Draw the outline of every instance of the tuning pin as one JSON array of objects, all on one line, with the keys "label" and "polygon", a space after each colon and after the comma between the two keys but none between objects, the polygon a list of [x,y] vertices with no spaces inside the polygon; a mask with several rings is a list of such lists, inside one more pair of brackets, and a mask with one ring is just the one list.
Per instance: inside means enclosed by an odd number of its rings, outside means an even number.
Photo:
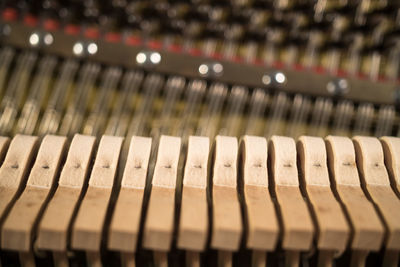
[{"label": "tuning pin", "polygon": [[122,9],[126,7],[128,3],[128,1],[126,0],[112,0],[111,2],[111,6],[114,8],[120,8]]},{"label": "tuning pin", "polygon": [[48,102],[39,127],[38,134],[41,136],[45,134],[56,134],[60,124],[63,111],[67,102],[68,101],[65,100],[69,98],[72,85],[74,78],[79,66],[78,62],[74,59],[70,59],[65,61],[62,65],[58,76]]},{"label": "tuning pin", "polygon": [[361,53],[364,47],[364,36],[362,33],[358,32],[356,33],[350,33],[350,38],[346,41],[349,45],[348,54],[348,64],[347,69],[348,73],[354,76],[358,74],[360,70],[361,62]]},{"label": "tuning pin", "polygon": [[382,62],[382,48],[380,47],[374,47],[370,49],[369,56],[368,56],[370,64],[369,65],[369,71],[368,69],[370,79],[375,81],[378,80],[381,72]]},{"label": "tuning pin", "polygon": [[221,83],[213,83],[210,87],[208,91],[205,104],[206,104],[206,108],[201,113],[196,134],[196,135],[201,136],[206,136],[212,139],[215,137],[219,125],[219,121],[222,109],[226,99],[228,90],[227,86]]},{"label": "tuning pin", "polygon": [[121,86],[121,92],[115,102],[114,108],[110,116],[105,132],[106,135],[125,136],[129,123],[130,119],[133,114],[134,106],[136,104],[137,94],[143,79],[144,74],[140,71],[128,70],[124,75]]},{"label": "tuning pin", "polygon": [[335,74],[337,73],[340,67],[341,60],[342,54],[342,50],[344,46],[342,42],[337,42],[333,43],[327,44],[327,49],[326,47],[327,53],[327,59],[326,68],[330,73]]},{"label": "tuning pin", "polygon": [[372,104],[370,103],[363,103],[358,106],[356,115],[355,120],[355,124],[353,132],[353,135],[369,135],[371,126],[372,125],[372,121],[374,117],[374,108]]},{"label": "tuning pin", "polygon": [[0,56],[0,95],[3,96],[4,88],[5,90],[5,85],[7,78],[7,73],[11,70],[10,65],[13,59],[15,54],[15,50],[9,47],[4,47],[1,49]]},{"label": "tuning pin", "polygon": [[234,58],[237,54],[238,52],[239,42],[240,40],[243,36],[244,30],[242,26],[238,24],[234,24],[225,31],[224,35],[227,40],[224,44],[223,49],[223,54],[225,58],[230,59]]},{"label": "tuning pin", "polygon": [[150,19],[144,18],[140,23],[140,27],[143,32],[148,36],[154,36],[161,28],[161,21],[155,18],[148,18]]},{"label": "tuning pin", "polygon": [[97,23],[99,22],[99,18],[101,14],[101,12],[99,4],[96,0],[90,0],[88,1],[84,1],[83,11],[83,15],[86,22],[86,23],[90,24],[93,23]]},{"label": "tuning pin", "polygon": [[298,37],[292,37],[290,35],[286,41],[285,48],[285,52],[283,60],[285,64],[287,67],[291,67],[295,64],[298,63],[300,56],[300,50],[304,45],[304,40]]},{"label": "tuning pin", "polygon": [[296,138],[306,133],[306,121],[311,108],[311,102],[309,98],[303,95],[297,94],[294,98],[291,108],[291,112],[290,117],[286,131],[286,135],[291,137]]},{"label": "tuning pin", "polygon": [[188,23],[184,30],[184,35],[188,37],[189,38],[196,39],[200,37],[202,35],[204,28],[202,23],[198,21],[194,20],[193,20],[189,22]]},{"label": "tuning pin", "polygon": [[397,29],[400,28],[400,6],[396,7],[392,8],[395,10],[396,10],[395,18],[394,22],[395,20],[395,26]]},{"label": "tuning pin", "polygon": [[268,11],[261,9],[255,9],[249,17],[248,23],[249,21],[250,25],[248,26],[255,28],[261,28],[265,27],[266,24],[269,17],[270,17],[270,13]]},{"label": "tuning pin", "polygon": [[187,141],[189,136],[194,134],[197,123],[198,116],[197,115],[200,109],[201,103],[206,91],[207,83],[203,80],[193,80],[189,82],[186,90],[185,101],[185,105],[180,115],[180,119],[175,128],[173,135],[177,136],[181,136],[185,144]]},{"label": "tuning pin", "polygon": [[319,64],[318,63],[318,59],[319,51],[323,44],[324,40],[324,36],[322,32],[318,30],[313,30],[309,33],[304,58],[304,66],[310,68],[314,67]]},{"label": "tuning pin", "polygon": [[253,62],[258,56],[260,48],[260,43],[262,43],[265,39],[265,32],[263,32],[263,27],[261,26],[251,25],[245,32],[243,38],[245,45],[243,52],[244,52],[244,60],[247,62]]},{"label": "tuning pin", "polygon": [[240,136],[241,132],[241,127],[240,126],[242,119],[242,113],[245,106],[247,102],[248,94],[248,88],[241,86],[233,86],[229,95],[227,109],[226,108],[225,118],[222,123],[219,134],[223,135],[234,136]]},{"label": "tuning pin", "polygon": [[112,94],[117,88],[118,83],[122,72],[120,68],[116,67],[109,67],[104,71],[99,89],[97,90],[97,94],[94,105],[83,127],[83,134],[96,136],[100,136],[104,132],[105,122],[112,104]]},{"label": "tuning pin", "polygon": [[225,7],[217,5],[215,5],[210,8],[209,7],[209,11],[208,16],[210,21],[215,23],[219,23],[224,21],[227,15],[227,11]]},{"label": "tuning pin", "polygon": [[196,47],[197,49],[198,42],[197,42],[203,34],[205,29],[205,28],[203,23],[196,20],[190,20],[192,21],[187,20],[189,21],[187,22],[182,21],[182,25],[186,25],[182,30],[185,37],[183,43],[183,49],[186,51],[190,51],[194,48]]},{"label": "tuning pin", "polygon": [[274,28],[269,28],[267,31],[267,37],[264,60],[267,65],[271,65],[278,60],[278,53],[277,51],[284,38],[284,32],[281,28],[277,27],[272,27]]},{"label": "tuning pin", "polygon": [[340,41],[343,35],[343,34],[348,28],[350,24],[348,17],[348,16],[340,14],[329,14],[333,16],[331,28],[331,32],[330,37],[332,41],[338,42]]},{"label": "tuning pin", "polygon": [[399,72],[400,64],[399,66],[400,58],[400,36],[395,36],[392,38],[390,38],[389,43],[386,45],[388,48],[384,50],[389,51],[387,55],[387,60],[385,72],[385,76],[388,78],[392,80],[397,80],[399,76]]},{"label": "tuning pin", "polygon": [[295,1],[283,0],[274,0],[274,8],[280,11],[281,11],[285,10],[289,8],[291,3]]},{"label": "tuning pin", "polygon": [[28,86],[29,79],[31,75],[37,59],[37,54],[31,51],[27,51],[19,55],[17,60],[17,64],[9,80],[5,94],[2,99],[0,106],[1,110],[0,115],[0,133],[3,135],[7,135],[11,133],[16,117],[21,106]]},{"label": "tuning pin", "polygon": [[191,8],[188,4],[184,3],[179,3],[173,4],[170,6],[166,3],[164,3],[160,6],[159,11],[160,12],[166,12],[167,15],[169,19],[179,19],[190,18],[189,16],[188,18],[188,13],[192,13],[193,16],[193,14]]},{"label": "tuning pin", "polygon": [[25,134],[30,135],[34,134],[34,132],[39,116],[40,110],[48,91],[50,87],[50,83],[54,69],[56,65],[57,61],[55,57],[51,56],[45,56],[40,62],[38,67],[38,71],[34,77],[28,96],[20,113],[16,127],[16,132]]},{"label": "tuning pin", "polygon": [[388,136],[392,135],[394,122],[396,113],[395,108],[392,106],[381,106],[379,109],[376,128],[375,130],[375,134],[374,135],[379,137],[382,136]]},{"label": "tuning pin", "polygon": [[323,19],[323,15],[325,12],[328,0],[317,0],[314,7],[314,19],[318,22],[322,20]]},{"label": "tuning pin", "polygon": [[183,91],[184,91],[186,83],[184,77],[175,76],[171,76],[166,82],[164,93],[164,100],[162,109],[160,113],[159,120],[157,117],[153,125],[151,135],[154,139],[158,139],[162,134],[167,134],[172,135],[172,129],[175,125],[175,121],[173,121],[174,117],[174,112],[176,108],[177,102],[181,97]]},{"label": "tuning pin", "polygon": [[149,134],[147,132],[148,128],[148,123],[150,119],[151,112],[153,109],[153,105],[154,101],[164,84],[164,78],[158,74],[148,74],[144,80],[142,88],[144,93],[143,97],[140,102],[139,102],[129,126],[127,137],[129,138],[135,135],[138,136],[145,136]]},{"label": "tuning pin", "polygon": [[247,7],[245,6],[249,6],[251,5],[253,1],[251,0],[233,0],[232,2],[233,6],[240,8]]},{"label": "tuning pin", "polygon": [[265,123],[264,115],[266,107],[269,101],[269,95],[261,88],[257,88],[253,90],[252,96],[250,102],[250,109],[249,114],[247,120],[247,125],[245,128],[245,134],[250,135],[262,135],[263,127]]},{"label": "tuning pin", "polygon": [[221,33],[221,28],[219,27],[215,27],[215,25],[210,23],[209,22],[204,30],[204,32],[205,40],[204,40],[202,49],[205,55],[210,56],[211,56],[216,52],[219,38],[220,39],[224,39],[220,37],[223,36],[223,30]]},{"label": "tuning pin", "polygon": [[308,130],[308,134],[312,136],[315,136],[324,137],[327,135],[328,131],[328,126],[330,118],[332,113],[333,107],[332,101],[333,100],[320,97],[316,99],[316,100],[313,108],[311,122]]},{"label": "tuning pin", "polygon": [[256,59],[258,51],[258,46],[257,42],[252,41],[248,41],[245,47],[245,51],[244,58],[247,63],[254,62],[255,58]]},{"label": "tuning pin", "polygon": [[370,8],[371,0],[360,0],[357,5],[355,17],[355,20],[356,24],[361,25],[365,24],[366,20],[366,15],[368,12]]},{"label": "tuning pin", "polygon": [[267,120],[265,132],[265,136],[269,138],[273,135],[284,135],[285,120],[288,108],[289,108],[289,98],[286,93],[282,92],[276,94],[273,99],[272,102],[272,106],[269,112],[269,114]]},{"label": "tuning pin", "polygon": [[57,15],[58,11],[61,7],[61,6],[58,0],[44,0],[42,3],[43,12],[47,14],[45,15],[49,15],[50,14],[54,16]]},{"label": "tuning pin", "polygon": [[333,134],[337,135],[341,135],[348,136],[349,134],[349,130],[353,118],[354,110],[354,104],[350,101],[344,100],[340,100],[342,101],[339,101],[336,107],[336,111],[334,116],[333,127]]},{"label": "tuning pin", "polygon": [[84,65],[80,73],[80,76],[78,82],[74,91],[75,92],[72,103],[70,103],[64,116],[58,133],[62,135],[68,136],[75,133],[79,132],[82,126],[82,122],[86,113],[87,104],[90,93],[93,89],[99,73],[100,71],[100,65],[93,63],[88,62]]}]

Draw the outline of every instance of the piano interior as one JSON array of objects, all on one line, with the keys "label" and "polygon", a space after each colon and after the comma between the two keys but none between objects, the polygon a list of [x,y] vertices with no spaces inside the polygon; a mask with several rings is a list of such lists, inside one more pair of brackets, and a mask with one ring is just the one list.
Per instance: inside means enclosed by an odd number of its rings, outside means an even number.
[{"label": "piano interior", "polygon": [[399,266],[400,238],[400,62],[400,0],[46,0],[0,0],[0,266],[256,266],[320,267],[343,266]]}]

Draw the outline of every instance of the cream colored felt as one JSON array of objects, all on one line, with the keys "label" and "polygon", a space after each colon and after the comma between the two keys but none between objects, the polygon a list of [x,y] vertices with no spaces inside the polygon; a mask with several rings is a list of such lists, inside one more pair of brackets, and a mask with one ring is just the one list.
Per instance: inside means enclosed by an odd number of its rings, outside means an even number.
[{"label": "cream colored felt", "polygon": [[238,142],[236,138],[237,137],[217,136],[215,142],[215,157],[213,171],[213,182],[212,197],[213,201],[212,210],[212,225],[211,248],[229,251],[235,251],[239,249],[242,233],[242,224],[240,207],[238,198],[237,185],[237,170]]},{"label": "cream colored felt", "polygon": [[355,146],[357,161],[365,187],[372,199],[379,209],[387,227],[388,231],[386,238],[386,244],[385,248],[389,250],[400,250],[400,199],[395,194],[390,185],[388,173],[384,164],[384,158],[382,146],[378,139],[374,137],[365,137],[357,136],[353,138]]},{"label": "cream colored felt", "polygon": [[318,234],[317,245],[320,250],[336,250],[341,251],[345,250],[349,236],[350,230],[345,217],[339,204],[336,200],[330,187],[329,174],[327,164],[327,158],[325,144],[323,138],[315,137],[301,136],[297,144],[298,152],[300,156],[302,175],[304,179],[305,189],[312,206],[318,226]]},{"label": "cream colored felt", "polygon": [[77,216],[72,228],[72,248],[95,252],[100,249],[102,232],[109,201],[117,169],[118,161],[123,140],[123,137],[106,136],[105,134],[101,139],[94,164],[89,181],[89,186],[80,206]]},{"label": "cream colored felt", "polygon": [[33,235],[35,234],[34,229],[36,222],[41,217],[41,211],[46,204],[46,200],[48,197],[52,186],[56,179],[56,177],[65,147],[66,141],[66,137],[47,135],[44,138],[40,146],[37,157],[30,173],[25,190],[15,203],[3,225],[1,238],[2,248],[28,252],[31,248]]},{"label": "cream colored felt", "polygon": [[380,140],[382,144],[385,158],[385,164],[390,175],[393,186],[397,189],[397,193],[398,193],[400,197],[400,138],[396,137],[381,137]]},{"label": "cream colored felt", "polygon": [[169,250],[171,245],[174,225],[175,199],[175,190],[177,175],[177,170],[179,158],[181,142],[181,139],[177,137],[165,136],[161,136],[158,150],[157,159],[153,176],[151,193],[147,213],[147,217],[145,223],[144,230],[143,247],[150,249],[165,252]]},{"label": "cream colored felt", "polygon": [[109,249],[127,252],[131,252],[135,251],[140,224],[140,218],[142,210],[142,205],[146,179],[147,175],[152,142],[151,138],[133,136],[131,139],[127,160],[123,174],[120,192],[114,210],[109,230],[108,247]]},{"label": "cream colored felt", "polygon": [[196,251],[200,251],[204,250],[207,241],[208,223],[208,215],[207,192],[206,193],[207,182],[209,150],[210,143],[207,137],[190,136],[188,143],[188,151],[184,173],[180,219],[178,233],[178,241],[177,246],[182,249]]},{"label": "cream colored felt", "polygon": [[66,251],[69,228],[72,218],[77,207],[82,188],[87,176],[90,162],[93,153],[95,141],[95,137],[76,134],[73,138],[68,153],[67,158],[62,170],[56,191],[48,205],[39,224],[38,230],[37,245],[39,249],[58,251]]},{"label": "cream colored felt", "polygon": [[36,151],[37,137],[21,135],[16,135],[12,140],[3,163],[0,169],[0,222],[3,220],[16,197],[18,192],[25,186],[25,179],[31,159]]},{"label": "cream colored felt", "polygon": [[283,227],[282,248],[295,251],[310,249],[313,237],[314,230],[309,211],[307,206],[300,191],[299,185],[298,172],[296,162],[296,147],[295,142],[292,138],[277,136],[273,136],[270,141],[269,146],[269,157],[271,162],[273,177],[275,184],[275,193],[280,208],[282,219]]},{"label": "cream colored felt", "polygon": [[244,189],[244,193],[246,205],[247,225],[247,248],[255,250],[274,250],[279,233],[279,229],[277,217],[274,206],[268,188],[268,181],[267,158],[268,154],[267,147],[267,141],[264,137],[244,136],[241,142],[241,155],[243,167]]},{"label": "cream colored felt", "polygon": [[329,165],[334,183],[334,187],[340,200],[343,204],[351,224],[353,232],[351,244],[351,248],[355,250],[371,250],[375,251],[380,249],[382,243],[384,232],[383,226],[371,202],[369,202],[361,187],[356,164],[354,147],[351,139],[345,137],[329,136],[325,139]]}]

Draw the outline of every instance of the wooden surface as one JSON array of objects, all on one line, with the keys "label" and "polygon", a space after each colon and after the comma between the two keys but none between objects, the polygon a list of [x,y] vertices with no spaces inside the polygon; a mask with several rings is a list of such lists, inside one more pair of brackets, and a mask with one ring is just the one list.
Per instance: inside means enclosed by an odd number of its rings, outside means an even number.
[{"label": "wooden surface", "polygon": [[269,146],[269,157],[271,161],[272,170],[275,187],[274,189],[279,206],[282,219],[283,226],[282,247],[287,250],[298,251],[310,249],[314,233],[314,229],[308,208],[300,191],[297,166],[296,161],[296,146],[293,139],[287,137],[273,136],[270,141]]},{"label": "wooden surface", "polygon": [[384,154],[384,158],[386,167],[390,175],[391,180],[391,184],[392,184],[396,191],[398,196],[400,197],[400,138],[396,137],[381,137],[380,140],[383,148]]},{"label": "wooden surface", "polygon": [[37,157],[30,173],[25,190],[15,203],[3,225],[1,237],[1,242],[2,248],[26,252],[30,251],[35,231],[36,222],[40,219],[42,209],[44,208],[51,189],[54,183],[57,179],[58,170],[65,149],[66,137],[47,135],[44,138],[40,146]]},{"label": "wooden surface", "polygon": [[[175,191],[177,175],[177,171],[181,144],[181,139],[177,137],[165,136],[161,136],[158,151],[156,164],[152,181],[152,187],[151,192],[144,229],[143,246],[146,248],[161,252],[165,252],[169,250],[171,245],[174,226],[175,200]],[[158,258],[164,259],[165,254],[164,253]]]},{"label": "wooden surface", "polygon": [[355,250],[362,251],[376,251],[380,249],[384,235],[384,228],[372,203],[368,200],[361,187],[359,176],[356,164],[355,150],[351,139],[345,137],[329,136],[325,139],[326,143],[329,167],[331,171],[332,177],[337,194],[344,207],[352,226],[352,239],[350,243],[350,247]]},{"label": "wooden surface", "polygon": [[40,249],[56,251],[66,251],[67,247],[67,242],[70,229],[69,229],[71,221],[77,208],[79,198],[82,193],[82,187],[87,182],[87,178],[90,161],[91,160],[95,144],[95,137],[76,134],[73,138],[68,153],[66,161],[62,169],[56,191],[49,203],[38,226],[38,230],[37,245]]},{"label": "wooden surface", "polygon": [[[207,183],[209,150],[210,144],[209,139],[205,137],[190,136],[188,143],[188,150],[184,173],[182,195],[180,219],[178,233],[178,240],[177,245],[179,248],[193,251],[200,251],[204,250],[207,241],[208,225],[208,214],[207,191],[206,193]],[[188,257],[192,260],[194,257]]]},{"label": "wooden surface", "polygon": [[237,185],[237,168],[238,146],[238,142],[235,137],[217,136],[215,146],[215,157],[213,169],[212,210],[212,218],[213,220],[211,238],[211,248],[227,251],[235,251],[239,249],[243,229],[241,215],[240,206],[238,198]]},{"label": "wooden surface", "polygon": [[358,136],[353,138],[355,146],[357,162],[366,189],[379,210],[384,220],[388,230],[385,247],[389,250],[400,250],[400,200],[391,188],[388,173],[384,164],[384,158],[382,146],[378,139],[374,137],[364,137]]},{"label": "wooden surface", "polygon": [[12,140],[3,163],[0,169],[0,223],[3,221],[18,194],[25,185],[28,169],[30,166],[31,159],[36,151],[37,141],[37,137],[21,135],[16,135]]},{"label": "wooden surface", "polygon": [[301,136],[297,144],[303,181],[308,198],[312,206],[318,226],[317,245],[319,249],[324,250],[344,251],[346,247],[350,232],[350,229],[340,205],[336,200],[330,187],[329,172],[328,172],[326,151],[325,144],[322,138],[314,137]]},{"label": "wooden surface", "polygon": [[152,142],[151,138],[132,136],[127,159],[121,184],[121,189],[113,213],[109,230],[108,245],[108,249],[126,252],[134,252],[137,244],[137,238],[139,234],[140,220],[142,209],[143,198],[145,187]]},{"label": "wooden surface", "polygon": [[122,137],[103,136],[101,139],[94,164],[89,181],[89,186],[80,206],[76,219],[72,227],[72,235],[71,244],[72,248],[95,252],[99,251],[100,247],[104,223],[110,197],[117,169],[118,161],[123,140]]},{"label": "wooden surface", "polygon": [[0,136],[0,163],[2,164],[8,148],[10,144],[10,138],[8,137]]},{"label": "wooden surface", "polygon": [[[244,194],[246,206],[247,232],[247,241],[246,246],[250,249],[262,251],[270,251],[274,249],[278,240],[279,232],[279,227],[276,212],[268,188],[268,180],[267,159],[268,155],[266,138],[250,136],[244,136],[241,142],[241,155],[243,167],[244,189]],[[263,257],[259,256],[257,262],[260,262]],[[263,255],[261,252],[256,255]]]}]

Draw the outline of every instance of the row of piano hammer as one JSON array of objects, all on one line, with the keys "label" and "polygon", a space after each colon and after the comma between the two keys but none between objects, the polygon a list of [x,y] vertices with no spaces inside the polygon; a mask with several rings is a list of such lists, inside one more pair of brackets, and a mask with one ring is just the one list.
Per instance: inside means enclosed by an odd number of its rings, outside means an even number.
[{"label": "row of piano hammer", "polygon": [[[242,239],[245,238],[246,247],[252,250],[252,266],[266,266],[266,251],[273,251],[279,243],[286,254],[285,258],[287,266],[298,266],[300,252],[310,250],[314,244],[319,251],[318,266],[330,266],[335,256],[347,249],[352,250],[351,266],[363,266],[369,252],[385,248],[384,265],[397,267],[400,248],[400,138],[347,137],[330,136],[325,139],[303,136],[296,142],[293,138],[274,136],[268,142],[264,137],[244,136],[239,143],[236,137],[217,136],[212,147],[208,138],[191,136],[184,150],[178,137],[162,136],[159,141],[157,155],[151,155],[152,138],[132,137],[126,160],[120,159],[123,137],[103,136],[97,146],[95,137],[75,135],[69,145],[66,137],[47,135],[39,142],[38,137],[18,135],[9,142],[9,138],[0,138],[0,153],[4,160],[0,170],[0,205],[1,249],[19,251],[21,265],[34,265],[34,251],[51,250],[56,266],[68,266],[68,249],[85,251],[90,266],[101,266],[100,248],[105,231],[107,249],[120,251],[124,266],[134,266],[139,231],[143,231],[142,247],[154,251],[154,263],[159,266],[168,266],[167,254],[172,244],[174,230],[177,226],[177,247],[186,251],[187,266],[200,266],[199,253],[208,247],[218,250],[218,265],[229,267],[232,263],[232,253],[238,250]],[[141,230],[142,208],[145,190],[151,190],[143,226]],[[181,198],[179,223],[174,222],[176,196]],[[114,209],[107,212],[111,197],[117,191],[118,196]],[[116,183],[117,169],[123,168],[121,184]],[[241,213],[239,193],[243,196],[245,208]],[[113,216],[106,232],[105,222],[108,215]],[[152,169],[151,159],[156,156],[155,165]],[[209,226],[209,215],[213,222]],[[242,215],[246,223],[242,224]]]}]

